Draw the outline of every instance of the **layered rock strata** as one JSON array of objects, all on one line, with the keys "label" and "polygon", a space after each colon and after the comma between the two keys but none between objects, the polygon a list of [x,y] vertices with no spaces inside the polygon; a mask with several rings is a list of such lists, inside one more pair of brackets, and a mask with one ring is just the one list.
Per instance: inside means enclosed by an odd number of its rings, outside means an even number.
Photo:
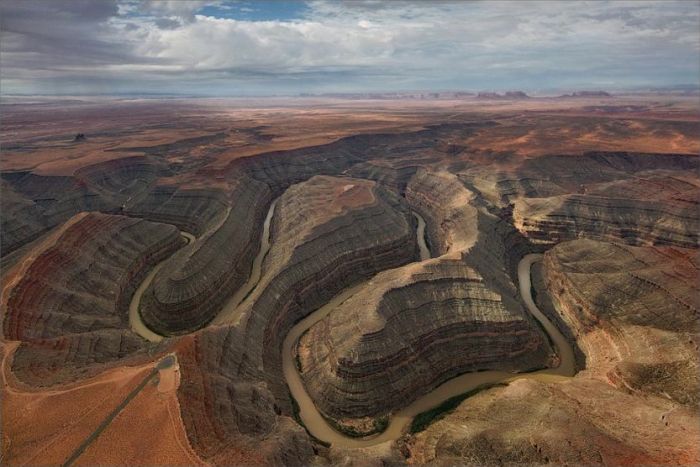
[{"label": "layered rock strata", "polygon": [[[382,270],[412,261],[417,255],[414,220],[402,199],[369,181],[319,176],[291,187],[278,201],[272,223],[272,246],[264,263],[261,281],[241,306],[241,323],[237,326],[208,328],[195,336],[191,361],[182,361],[183,382],[179,390],[184,419],[192,444],[209,459],[223,454],[232,438],[252,447],[260,438],[277,439],[283,426],[287,436],[298,437],[302,429],[289,418],[292,408],[281,368],[281,344],[293,324],[323,304],[341,290]],[[312,452],[307,442],[280,446],[280,455],[307,462]]]},{"label": "layered rock strata", "polygon": [[266,184],[252,181],[238,185],[233,194],[233,205],[225,212],[219,222],[203,235],[190,247],[174,255],[159,272],[144,293],[140,305],[139,311],[145,324],[154,331],[163,335],[184,334],[198,329],[210,322],[220,310],[225,300],[244,284],[250,273],[250,266],[259,248],[259,241],[266,210],[272,200],[272,194]]},{"label": "layered rock strata", "polygon": [[130,216],[141,217],[154,221],[172,224],[187,232],[199,237],[222,218],[225,214],[230,204],[227,194],[220,190],[210,189],[182,189],[168,185],[157,185],[147,192],[125,200],[121,208],[124,213]]},{"label": "layered rock strata", "polygon": [[185,242],[175,227],[121,216],[90,213],[75,222],[63,232],[53,245],[36,257],[16,285],[9,290],[3,327],[5,338],[22,342],[14,357],[13,370],[19,378],[32,384],[45,385],[68,380],[82,374],[103,370],[103,365],[145,348],[145,342],[130,330],[127,311],[130,299],[136,287],[151,267],[182,246]]},{"label": "layered rock strata", "polygon": [[158,176],[166,172],[164,164],[153,159],[141,156],[136,156],[117,159],[87,166],[76,171],[74,175],[80,182],[89,186],[97,193],[108,199],[116,206],[120,206],[150,189]]},{"label": "layered rock strata", "polygon": [[699,365],[698,356],[698,278],[700,267],[697,251],[673,247],[636,247],[590,240],[577,240],[561,243],[546,253],[539,280],[533,283],[544,312],[566,324],[585,356],[587,368],[568,381],[555,383],[522,378],[504,388],[492,388],[467,399],[451,413],[402,444],[403,453],[413,462],[446,465],[463,462],[487,465],[508,463],[617,464],[695,464],[699,463],[700,415],[697,408],[700,392],[697,377]]},{"label": "layered rock strata", "polygon": [[321,413],[334,419],[377,417],[404,406],[443,382],[463,373],[489,369],[513,371],[546,367],[551,350],[543,333],[527,319],[524,310],[516,307],[506,308],[501,296],[486,286],[481,276],[459,260],[444,259],[416,264],[378,274],[369,285],[334,309],[328,316],[310,328],[299,341],[298,358],[306,387]]},{"label": "layered rock strata", "polygon": [[0,254],[5,257],[25,244],[38,237],[50,228],[42,215],[42,210],[37,203],[15,191],[12,186],[3,180],[0,184],[0,195],[2,199],[2,205],[3,215],[0,219],[0,231],[2,235],[0,246]]},{"label": "layered rock strata", "polygon": [[[475,166],[461,171],[459,175],[494,205],[506,205],[520,198],[544,198],[579,193],[588,193],[594,185],[624,180],[643,183],[644,179],[657,173],[669,174],[676,178],[686,178],[700,170],[700,158],[694,155],[674,154],[657,154],[614,152],[590,152],[580,155],[552,155],[525,159],[509,157],[502,161],[495,159],[492,164]],[[666,190],[670,187],[658,183],[655,191],[638,193],[653,196],[658,189]],[[638,199],[647,199],[645,195]]]},{"label": "layered rock strata", "polygon": [[36,175],[28,172],[2,173],[3,182],[0,186],[3,201],[2,232],[2,255],[4,256],[32,240],[80,211],[110,211],[112,206],[86,185],[72,177]]},{"label": "layered rock strata", "polygon": [[576,156],[554,155],[522,160],[508,160],[488,166],[477,166],[461,171],[458,177],[483,200],[495,207],[508,208],[513,207],[513,221],[517,228],[534,243],[549,246],[558,242],[583,237],[604,240],[620,240],[633,245],[667,244],[688,248],[697,247],[700,227],[700,178],[697,174],[700,169],[700,157],[680,154],[651,154],[594,152]]},{"label": "layered rock strata", "polygon": [[665,202],[587,195],[566,195],[561,197],[525,199],[516,201],[515,217],[518,228],[534,241],[553,243],[574,239],[581,236],[602,240],[621,240],[633,245],[644,245],[665,244],[690,248],[699,246],[700,217],[698,200],[676,200]]},{"label": "layered rock strata", "polygon": [[[280,402],[270,391],[260,375],[260,370],[243,368],[249,363],[248,352],[252,352],[251,345],[237,327],[210,327],[195,335],[185,337],[178,347],[178,358],[183,377],[178,392],[182,417],[189,441],[200,457],[213,464],[225,464],[308,465],[315,454],[306,431],[290,417],[282,414]],[[258,353],[263,344],[257,343]]]},{"label": "layered rock strata", "polygon": [[477,232],[477,209],[473,204],[474,194],[466,188],[454,174],[442,171],[431,171],[424,169],[419,169],[415,175],[409,181],[406,188],[406,198],[412,208],[419,212],[426,220],[428,239],[433,255],[440,255],[459,252],[469,249],[476,242]]},{"label": "layered rock strata", "polygon": [[493,388],[470,397],[455,410],[420,433],[410,437],[401,445],[408,462],[422,465],[520,465],[524,464],[585,465],[696,465],[700,459],[698,419],[691,409],[679,406],[664,398],[644,399],[627,394],[599,381],[577,378],[571,382],[553,383],[531,379],[520,379],[503,388]]},{"label": "layered rock strata", "polygon": [[551,293],[554,305],[574,333],[592,371],[619,387],[628,390],[646,392],[670,398],[684,404],[697,405],[700,401],[700,389],[697,378],[700,361],[697,353],[700,340],[700,296],[698,292],[700,280],[700,258],[697,251],[668,247],[648,247],[644,248],[586,240],[561,243],[546,254],[543,269],[544,284]]},{"label": "layered rock strata", "polygon": [[11,216],[3,216],[3,256],[81,211],[99,211],[113,213],[119,212],[124,204],[150,191],[157,177],[168,172],[163,163],[151,158],[136,156],[113,160],[87,166],[78,170],[73,176],[51,176],[37,175],[30,172],[2,172],[2,194],[4,207],[10,210]]},{"label": "layered rock strata", "polygon": [[501,217],[477,206],[476,197],[455,175],[442,171],[419,169],[407,184],[406,199],[412,208],[427,215],[432,248],[442,257],[378,274],[362,289],[309,329],[297,345],[298,361],[307,390],[320,412],[334,422],[360,432],[370,432],[376,421],[405,406],[444,382],[460,374],[482,370],[526,371],[554,364],[549,341],[535,320],[523,308],[516,285],[515,270],[518,262],[531,246],[509,222],[506,215]]},{"label": "layered rock strata", "polygon": [[[227,298],[242,286],[248,278],[251,264],[260,243],[261,225],[271,201],[291,185],[306,180],[318,174],[340,174],[365,159],[370,148],[396,146],[396,158],[405,157],[406,151],[414,151],[429,146],[428,136],[462,129],[462,125],[452,126],[448,125],[401,135],[362,135],[344,138],[335,143],[290,151],[268,153],[233,161],[226,170],[226,178],[234,181],[235,187],[229,196],[231,207],[227,220],[217,226],[208,224],[210,231],[196,242],[196,246],[175,256],[158,273],[151,286],[146,290],[142,301],[141,314],[146,325],[157,332],[168,335],[182,334],[201,328],[213,319]],[[198,218],[190,210],[182,211],[182,202],[168,204],[179,195],[166,187],[158,187],[125,210],[131,215],[136,215],[171,223],[198,234],[203,230],[198,226],[188,227],[185,222]],[[182,196],[194,195],[191,189]]]}]

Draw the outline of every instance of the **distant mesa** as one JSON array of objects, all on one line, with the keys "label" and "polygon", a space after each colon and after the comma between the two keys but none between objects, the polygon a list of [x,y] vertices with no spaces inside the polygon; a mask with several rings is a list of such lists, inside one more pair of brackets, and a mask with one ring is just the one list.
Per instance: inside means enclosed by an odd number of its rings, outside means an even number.
[{"label": "distant mesa", "polygon": [[424,92],[423,92],[418,91],[414,92],[385,92],[363,93],[325,93],[321,94],[305,93],[299,94],[299,97],[304,98],[314,97],[355,100],[422,100],[429,99],[433,100],[442,99],[446,100],[453,99],[461,99],[475,96],[474,93],[463,91]]},{"label": "distant mesa", "polygon": [[570,94],[565,94],[558,97],[563,98],[577,98],[598,97],[612,97],[612,95],[605,91],[577,91]]},{"label": "distant mesa", "polygon": [[483,99],[526,99],[531,98],[525,92],[521,91],[509,91],[502,94],[495,92],[479,92],[476,98]]}]

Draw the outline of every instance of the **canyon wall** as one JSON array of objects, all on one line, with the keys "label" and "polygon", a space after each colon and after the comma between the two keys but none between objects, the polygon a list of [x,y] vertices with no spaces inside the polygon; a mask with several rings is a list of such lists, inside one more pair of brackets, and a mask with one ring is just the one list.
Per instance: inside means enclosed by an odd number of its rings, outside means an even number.
[{"label": "canyon wall", "polygon": [[[179,393],[188,434],[197,450],[212,460],[223,453],[229,439],[241,439],[244,444],[254,446],[256,440],[300,435],[300,427],[290,419],[293,410],[281,368],[281,345],[286,335],[294,324],[351,284],[363,280],[384,269],[395,267],[413,260],[417,254],[414,220],[401,198],[370,181],[335,177],[318,176],[289,188],[278,201],[272,221],[272,246],[263,264],[263,275],[256,287],[240,306],[240,325],[208,327],[194,338],[192,361],[182,361],[183,381]],[[309,443],[305,442],[279,445],[275,452],[290,462],[309,462]]]},{"label": "canyon wall", "polygon": [[97,371],[102,371],[105,363],[112,363],[147,347],[146,342],[129,329],[128,306],[135,289],[150,268],[184,244],[184,240],[173,226],[120,216],[91,213],[77,218],[62,233],[55,242],[35,258],[18,282],[9,292],[3,324],[5,338],[22,342],[13,359],[13,370],[19,379],[31,384],[44,386],[67,381]]},{"label": "canyon wall", "polygon": [[546,367],[551,350],[544,335],[526,319],[524,309],[517,307],[507,308],[499,294],[487,287],[479,274],[459,260],[442,259],[418,263],[378,274],[369,285],[345,301],[303,335],[298,346],[298,360],[306,387],[317,407],[323,414],[334,419],[380,417],[404,406],[445,381],[463,373],[489,369],[513,371]]},{"label": "canyon wall", "polygon": [[700,331],[698,324],[700,264],[697,250],[666,246],[640,247],[583,239],[560,243],[546,253],[534,284],[539,307],[555,321],[563,322],[585,357],[586,368],[572,379],[556,383],[531,379],[514,381],[503,388],[492,388],[469,398],[442,419],[400,444],[405,456],[413,462],[446,465],[464,461],[478,464],[531,463],[619,464],[624,463],[659,464],[693,464],[700,461],[698,411],[700,399],[698,346]]}]

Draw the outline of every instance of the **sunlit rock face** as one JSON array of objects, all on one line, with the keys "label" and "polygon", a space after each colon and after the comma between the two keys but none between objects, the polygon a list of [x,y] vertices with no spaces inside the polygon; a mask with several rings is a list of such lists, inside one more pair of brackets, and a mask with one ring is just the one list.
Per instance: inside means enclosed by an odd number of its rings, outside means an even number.
[{"label": "sunlit rock face", "polygon": [[182,334],[196,330],[209,323],[220,310],[225,300],[243,285],[248,278],[250,265],[258,251],[266,209],[272,201],[272,194],[267,186],[261,183],[241,184],[232,196],[236,202],[220,213],[218,221],[190,245],[172,257],[157,274],[145,292],[140,305],[140,312],[144,322],[148,327],[161,334],[168,335]]},{"label": "sunlit rock face", "polygon": [[301,337],[297,352],[297,359],[306,387],[322,414],[338,422],[366,426],[368,419],[377,419],[400,409],[454,376],[467,372],[485,370],[524,371],[548,366],[551,350],[545,336],[520,303],[510,266],[520,260],[526,242],[507,222],[493,214],[478,211],[473,204],[474,196],[453,173],[420,169],[408,182],[405,193],[409,204],[428,219],[428,239],[434,254],[443,256],[426,262],[415,263],[378,274],[358,292],[330,312],[328,316],[313,326]]},{"label": "sunlit rock face", "polygon": [[700,402],[700,389],[697,383],[697,370],[700,363],[697,352],[700,339],[698,280],[700,276],[700,261],[697,251],[672,247],[637,247],[586,240],[560,243],[546,255],[542,270],[544,282],[564,320],[575,333],[592,372],[604,372],[604,377],[622,389],[650,393],[672,399],[679,403],[693,406]]},{"label": "sunlit rock face", "polygon": [[413,462],[448,465],[458,462],[493,464],[513,462],[605,464],[636,463],[648,464],[697,463],[700,459],[697,405],[700,400],[700,391],[697,378],[699,330],[698,325],[698,283],[700,263],[696,250],[673,247],[639,247],[589,240],[562,242],[546,253],[542,265],[536,268],[533,283],[537,293],[538,306],[553,319],[564,323],[584,354],[586,369],[569,381],[554,383],[532,380],[518,380],[503,388],[493,388],[464,401],[455,411],[408,440],[402,448]]},{"label": "sunlit rock face", "polygon": [[[400,100],[319,100],[281,99],[272,107],[246,108],[250,101],[137,99],[3,104],[0,188],[0,260],[2,339],[3,460],[10,464],[62,463],[168,353],[174,365],[153,377],[77,461],[98,464],[205,462],[217,465],[282,465],[416,463],[495,465],[510,463],[700,464],[698,409],[698,233],[700,125],[693,96],[669,103],[657,95],[631,105],[638,97],[557,99],[476,100],[465,96],[407,102]],[[554,348],[525,306],[516,268],[528,253],[545,254],[532,268],[532,293],[538,306],[569,340],[576,353],[576,377],[556,377]],[[437,417],[419,434],[405,415],[419,400],[435,402]],[[509,384],[474,392],[462,382],[478,380],[488,369],[503,370]],[[319,310],[329,313],[293,343],[289,331]],[[426,260],[417,233],[422,215],[431,258]],[[310,407],[321,411],[320,425],[297,414]],[[462,403],[446,402],[441,383],[448,383]],[[372,439],[348,438],[333,429],[356,435],[388,428]],[[303,392],[284,377],[299,367]],[[329,447],[309,434],[316,432],[338,440]],[[142,335],[163,334],[158,345],[137,336]],[[127,314],[127,306],[139,303],[139,314]]]},{"label": "sunlit rock face", "polygon": [[[633,245],[672,245],[688,248],[698,247],[700,224],[698,185],[695,175],[700,167],[700,161],[697,157],[685,155],[636,154],[620,153],[594,153],[575,159],[576,164],[566,172],[557,165],[558,160],[552,160],[552,170],[558,169],[566,175],[555,182],[561,193],[532,193],[515,201],[514,218],[516,226],[534,242],[553,243],[582,237],[627,243]],[[531,172],[552,175],[541,166],[547,160],[525,164],[524,169]]]}]

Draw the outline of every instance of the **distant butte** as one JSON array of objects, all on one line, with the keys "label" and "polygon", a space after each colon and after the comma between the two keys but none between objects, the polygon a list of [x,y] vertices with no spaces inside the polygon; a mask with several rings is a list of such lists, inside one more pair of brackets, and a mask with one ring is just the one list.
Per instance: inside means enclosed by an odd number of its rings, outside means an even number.
[{"label": "distant butte", "polygon": [[480,92],[477,94],[477,98],[482,99],[498,99],[511,100],[528,99],[531,97],[522,91],[508,91],[503,94],[500,94],[496,92]]},{"label": "distant butte", "polygon": [[613,97],[611,94],[605,91],[577,91],[572,93],[559,96],[561,98],[591,98],[600,97],[604,98],[609,97]]}]

